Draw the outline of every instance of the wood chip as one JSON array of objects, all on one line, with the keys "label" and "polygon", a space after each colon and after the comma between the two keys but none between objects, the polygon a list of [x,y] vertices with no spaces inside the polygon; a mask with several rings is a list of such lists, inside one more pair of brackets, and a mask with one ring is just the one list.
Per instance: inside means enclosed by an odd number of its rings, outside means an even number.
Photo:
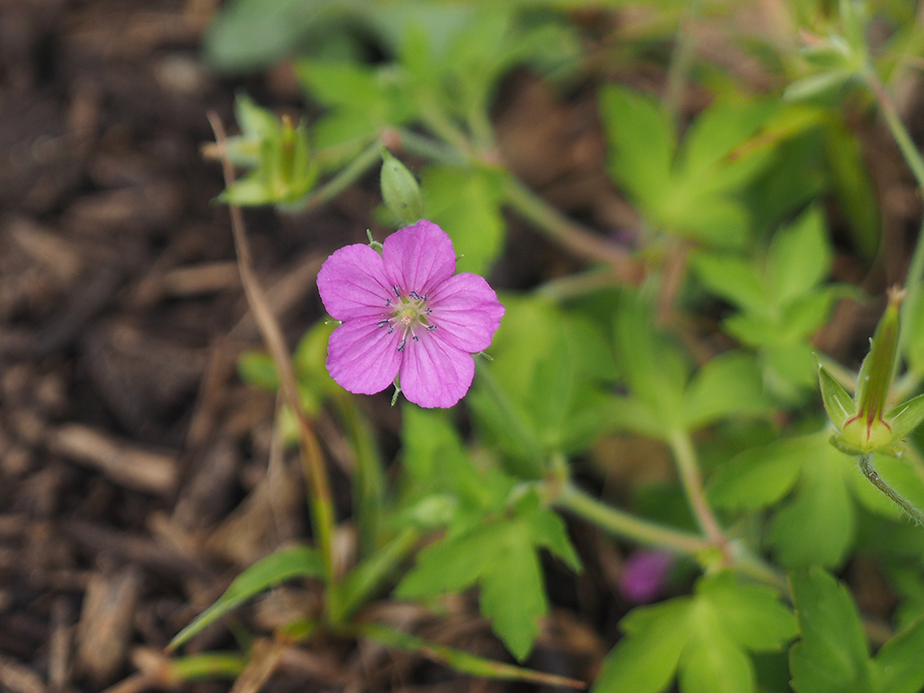
[{"label": "wood chip", "polygon": [[141,587],[141,572],[136,566],[131,565],[110,574],[99,572],[94,574],[88,585],[77,630],[77,666],[79,671],[87,675],[98,684],[111,681],[115,676],[124,662],[134,613],[137,605]]},{"label": "wood chip", "polygon": [[7,691],[11,693],[45,693],[46,689],[40,677],[31,669],[12,658],[0,654],[0,690]]},{"label": "wood chip", "polygon": [[48,445],[51,451],[68,459],[88,465],[101,471],[113,482],[126,487],[158,495],[164,495],[172,493],[177,483],[179,470],[175,456],[143,449],[83,425],[68,424],[51,433]]}]

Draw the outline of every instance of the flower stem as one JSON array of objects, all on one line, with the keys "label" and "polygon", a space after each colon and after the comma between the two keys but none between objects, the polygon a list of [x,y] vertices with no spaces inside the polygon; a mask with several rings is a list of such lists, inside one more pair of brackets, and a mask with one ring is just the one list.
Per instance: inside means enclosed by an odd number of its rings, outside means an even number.
[{"label": "flower stem", "polygon": [[677,431],[670,435],[668,442],[675,459],[685,493],[699,525],[711,545],[723,548],[728,542],[705,498],[703,484],[695,449],[689,434],[685,431]]},{"label": "flower stem", "polygon": [[924,526],[924,513],[915,506],[894,489],[880,477],[873,467],[871,454],[869,454],[858,457],[859,468],[866,478],[884,494],[900,507],[918,524]]},{"label": "flower stem", "polygon": [[558,496],[552,502],[558,507],[569,511],[615,535],[646,545],[668,548],[685,555],[694,556],[713,547],[709,542],[698,536],[644,520],[608,505],[585,493],[569,481],[561,485]]},{"label": "flower stem", "polygon": [[572,221],[533,192],[514,176],[510,174],[503,192],[503,200],[519,214],[530,222],[545,236],[575,255],[588,260],[608,264],[611,268],[619,283],[626,285],[638,285],[643,277],[643,267],[626,250]]},{"label": "flower stem", "polygon": [[338,195],[351,185],[369,170],[381,157],[380,151],[383,142],[380,137],[373,142],[345,167],[321,186],[317,188],[307,197],[301,210],[307,210],[316,208],[326,203]]},{"label": "flower stem", "polygon": [[679,114],[682,103],[683,89],[692,60],[695,45],[691,28],[697,16],[699,9],[699,0],[690,0],[687,13],[681,18],[677,31],[674,50],[672,55],[668,73],[668,78],[664,100],[664,106],[675,124],[679,124],[680,119]]}]

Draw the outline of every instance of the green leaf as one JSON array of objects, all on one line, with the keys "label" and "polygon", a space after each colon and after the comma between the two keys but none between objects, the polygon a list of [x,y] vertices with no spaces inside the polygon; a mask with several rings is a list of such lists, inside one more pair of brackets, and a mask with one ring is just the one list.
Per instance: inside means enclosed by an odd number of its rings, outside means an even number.
[{"label": "green leaf", "polygon": [[591,689],[591,693],[659,693],[667,689],[674,677],[682,653],[690,636],[693,601],[690,597],[681,597],[653,606],[634,609],[620,623],[626,635],[607,656],[600,673]]},{"label": "green leaf", "polygon": [[924,618],[919,618],[907,628],[887,642],[878,652],[873,663],[873,670],[877,691],[884,693],[919,693],[924,687],[924,658],[920,657],[924,649]]},{"label": "green leaf", "polygon": [[774,235],[769,248],[767,262],[768,287],[778,304],[782,305],[808,292],[820,282],[830,271],[832,253],[826,234],[823,216],[819,208],[813,206],[790,225],[781,229]]},{"label": "green leaf", "polygon": [[264,351],[249,350],[242,353],[237,364],[239,375],[244,382],[255,387],[270,391],[275,391],[279,384],[277,372],[272,358]]},{"label": "green leaf", "polygon": [[396,588],[395,595],[400,599],[416,599],[432,597],[462,591],[473,585],[496,558],[505,549],[506,531],[504,523],[495,522],[487,525],[480,526],[461,536],[449,537],[428,546],[419,552],[415,566],[408,572]]},{"label": "green leaf", "polygon": [[741,308],[758,312],[766,311],[769,303],[767,293],[760,276],[749,262],[737,256],[727,254],[709,253],[700,253],[695,256],[693,267],[699,280],[709,291]]},{"label": "green leaf", "polygon": [[484,275],[502,250],[506,229],[506,224],[500,210],[504,172],[489,169],[440,165],[427,167],[421,174],[425,199],[426,217],[439,225],[452,238],[455,251],[459,255],[458,270]]},{"label": "green leaf", "polygon": [[360,629],[363,635],[391,647],[418,654],[445,665],[457,671],[475,676],[500,680],[526,681],[541,685],[556,686],[581,687],[583,682],[495,661],[442,645],[378,624],[361,624]]},{"label": "green leaf", "polygon": [[724,571],[701,579],[697,584],[697,593],[714,611],[722,633],[751,651],[778,651],[798,634],[797,622],[792,612],[781,603],[778,594],[769,587],[751,583],[742,583],[731,571]]},{"label": "green leaf", "polygon": [[817,442],[811,438],[802,437],[777,441],[766,446],[746,450],[718,469],[709,480],[708,497],[712,502],[721,507],[740,510],[762,508],[775,504],[795,485],[804,464],[813,460],[818,450]]},{"label": "green leaf", "polygon": [[775,553],[781,564],[787,567],[803,567],[814,565],[833,567],[841,564],[850,548],[855,528],[855,509],[847,491],[845,475],[851,468],[851,459],[825,443],[824,434],[814,437],[818,452],[816,459],[802,466],[802,476],[793,499],[781,507],[774,516],[769,529],[768,540],[775,548]]},{"label": "green leaf", "polygon": [[581,562],[567,532],[565,524],[561,517],[553,511],[540,506],[535,508],[532,512],[521,514],[523,521],[527,523],[531,531],[531,543],[546,548],[554,555],[576,572],[580,572],[582,568]]},{"label": "green leaf", "polygon": [[608,147],[608,172],[615,182],[621,185],[645,206],[653,206],[655,201],[669,185],[670,173],[676,144],[673,124],[667,112],[650,98],[642,96],[620,86],[609,85],[601,89],[599,100]]},{"label": "green leaf", "polygon": [[749,693],[754,690],[754,673],[749,656],[723,632],[712,611],[707,609],[702,614],[695,610],[691,616],[696,634],[684,651],[679,666],[679,677],[680,689],[685,693]]},{"label": "green leaf", "polygon": [[300,546],[281,550],[258,561],[242,572],[231,584],[220,598],[173,638],[168,647],[174,649],[217,620],[256,594],[290,579],[301,577],[323,578],[324,568],[322,561],[313,548]]},{"label": "green leaf", "polygon": [[758,363],[753,355],[742,352],[726,352],[705,364],[691,381],[684,396],[685,428],[691,431],[728,417],[741,417],[765,414],[772,406],[765,394]]},{"label": "green leaf", "polygon": [[849,591],[821,568],[814,567],[809,570],[791,573],[790,582],[802,639],[790,649],[790,664],[793,688],[798,693],[873,693],[868,650],[858,612]]},{"label": "green leaf", "polygon": [[[777,106],[769,101],[750,100],[739,103],[720,101],[713,104],[696,118],[689,128],[683,142],[682,163],[683,176],[700,175],[716,167],[729,168],[729,155],[758,129],[772,114]],[[741,161],[742,157],[734,157],[734,161]]]},{"label": "green leaf", "polygon": [[625,292],[621,297],[615,321],[615,340],[617,357],[633,395],[648,405],[649,412],[660,420],[666,430],[670,430],[680,425],[684,419],[683,396],[687,379],[687,367],[679,351],[670,344],[654,329],[649,308],[642,298]]},{"label": "green leaf", "polygon": [[480,609],[483,615],[490,620],[494,631],[518,661],[523,661],[531,650],[539,629],[538,619],[547,613],[548,606],[546,600],[541,568],[530,538],[529,528],[521,522],[506,523],[502,549],[483,573],[480,582]]}]

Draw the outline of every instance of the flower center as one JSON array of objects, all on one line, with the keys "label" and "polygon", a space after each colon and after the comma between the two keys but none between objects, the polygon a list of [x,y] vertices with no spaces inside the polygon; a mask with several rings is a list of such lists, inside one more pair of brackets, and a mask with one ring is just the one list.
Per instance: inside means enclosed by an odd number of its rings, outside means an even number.
[{"label": "flower center", "polygon": [[414,342],[419,341],[419,335],[414,332],[419,325],[426,331],[433,331],[438,327],[431,322],[430,316],[432,311],[428,303],[428,296],[419,294],[415,291],[409,292],[406,296],[401,294],[397,286],[392,286],[396,298],[386,299],[386,318],[377,323],[377,327],[387,327],[390,335],[396,328],[402,330],[402,338],[397,347],[398,351],[403,351],[409,338]]}]

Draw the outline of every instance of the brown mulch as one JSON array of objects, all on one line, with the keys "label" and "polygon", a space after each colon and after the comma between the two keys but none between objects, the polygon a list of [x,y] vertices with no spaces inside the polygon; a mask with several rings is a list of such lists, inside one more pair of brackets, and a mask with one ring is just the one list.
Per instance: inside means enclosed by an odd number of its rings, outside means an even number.
[{"label": "brown mulch", "polygon": [[[230,125],[235,83],[210,74],[198,61],[198,43],[215,1],[6,0],[0,4],[0,226],[0,690],[14,692],[138,690],[157,678],[165,644],[254,560],[308,532],[301,475],[294,460],[283,459],[280,468],[292,482],[281,484],[266,472],[272,451],[274,398],[242,385],[235,362],[242,350],[261,346],[240,288],[226,210],[211,201],[222,189],[220,166],[202,160],[200,145],[213,138],[205,114],[213,109]],[[322,314],[313,283],[320,263],[338,245],[362,240],[378,200],[374,182],[350,190],[323,210],[301,217],[281,217],[262,209],[247,214],[258,274],[292,343]],[[503,685],[475,680],[370,645],[325,641],[284,655],[279,674],[265,689],[334,690],[501,690]],[[552,596],[573,608],[555,608],[531,666],[587,679],[604,653],[603,640],[581,615],[612,625],[616,608],[600,601],[608,589],[590,579],[578,599],[576,578],[550,565]],[[540,107],[554,117],[523,124],[511,108],[510,133],[534,127],[531,144],[545,140],[553,159],[575,169],[595,169],[590,177],[558,175],[549,195],[567,200],[601,188],[599,142],[581,135],[588,106],[566,113],[540,88],[526,83],[520,91],[528,113]],[[391,622],[409,624],[424,636],[496,657],[504,656],[470,599],[461,599],[438,621],[414,608],[392,608]],[[241,618],[259,634],[317,596],[293,584],[243,610]],[[293,104],[291,84],[279,76],[246,84],[266,99]],[[187,652],[235,647],[226,626],[211,628],[188,645]],[[386,399],[368,403],[391,446],[398,422]],[[594,215],[624,214],[617,197],[598,194]],[[510,242],[527,244],[543,263],[562,263],[557,253],[516,236]],[[535,276],[535,266],[505,266],[512,283]],[[609,547],[593,546],[611,568],[621,560]],[[228,689],[227,681],[188,685],[206,691]],[[349,506],[343,474],[339,476],[341,515]],[[531,160],[521,166],[543,171]],[[597,542],[591,533],[577,541]]]},{"label": "brown mulch", "polygon": [[[282,545],[305,539],[309,529],[299,464],[273,446],[274,398],[241,384],[235,366],[241,351],[261,346],[238,279],[227,210],[212,202],[223,187],[219,165],[203,160],[199,147],[213,137],[205,114],[212,109],[231,128],[234,91],[243,86],[262,103],[299,108],[297,90],[286,70],[234,82],[209,73],[198,60],[198,44],[219,0],[0,0],[0,370],[0,693],[129,692],[157,686],[168,641],[223,592],[237,572]],[[497,129],[506,161],[554,204],[604,229],[630,225],[634,214],[603,175],[604,150],[592,94],[578,95],[565,107],[545,85],[520,74],[507,81],[499,103]],[[292,217],[254,209],[246,215],[258,276],[292,345],[323,314],[313,282],[321,262],[338,246],[366,239],[379,199],[373,176],[319,211]],[[529,667],[590,681],[616,634],[616,623],[627,608],[615,589],[623,556],[612,544],[587,527],[575,526],[572,534],[588,569],[579,577],[548,560],[546,576],[553,607]],[[280,666],[263,690],[478,691],[537,689],[463,677],[436,665],[373,645],[321,638],[295,651],[258,638],[253,652]],[[448,600],[439,619],[412,605],[375,605],[377,617],[427,638],[492,657],[506,657],[469,596]],[[231,631],[265,635],[283,620],[317,604],[315,587],[292,583],[247,605],[237,616],[198,635],[183,651],[236,650]],[[511,221],[508,251],[495,270],[501,288],[519,288],[572,270],[576,263]],[[886,154],[870,155],[882,197],[905,202],[886,216],[887,248],[899,249],[920,205],[904,182],[882,173],[898,167],[892,146],[881,145]],[[385,396],[363,399],[386,450],[393,451],[400,421]],[[334,430],[326,437],[340,519],[349,516],[348,484]],[[828,344],[840,344],[868,315],[854,310],[829,326]],[[902,256],[886,260],[875,290],[901,274]],[[229,689],[230,681],[205,681],[183,687],[205,693]],[[337,543],[349,558],[352,538],[346,521]]]}]

